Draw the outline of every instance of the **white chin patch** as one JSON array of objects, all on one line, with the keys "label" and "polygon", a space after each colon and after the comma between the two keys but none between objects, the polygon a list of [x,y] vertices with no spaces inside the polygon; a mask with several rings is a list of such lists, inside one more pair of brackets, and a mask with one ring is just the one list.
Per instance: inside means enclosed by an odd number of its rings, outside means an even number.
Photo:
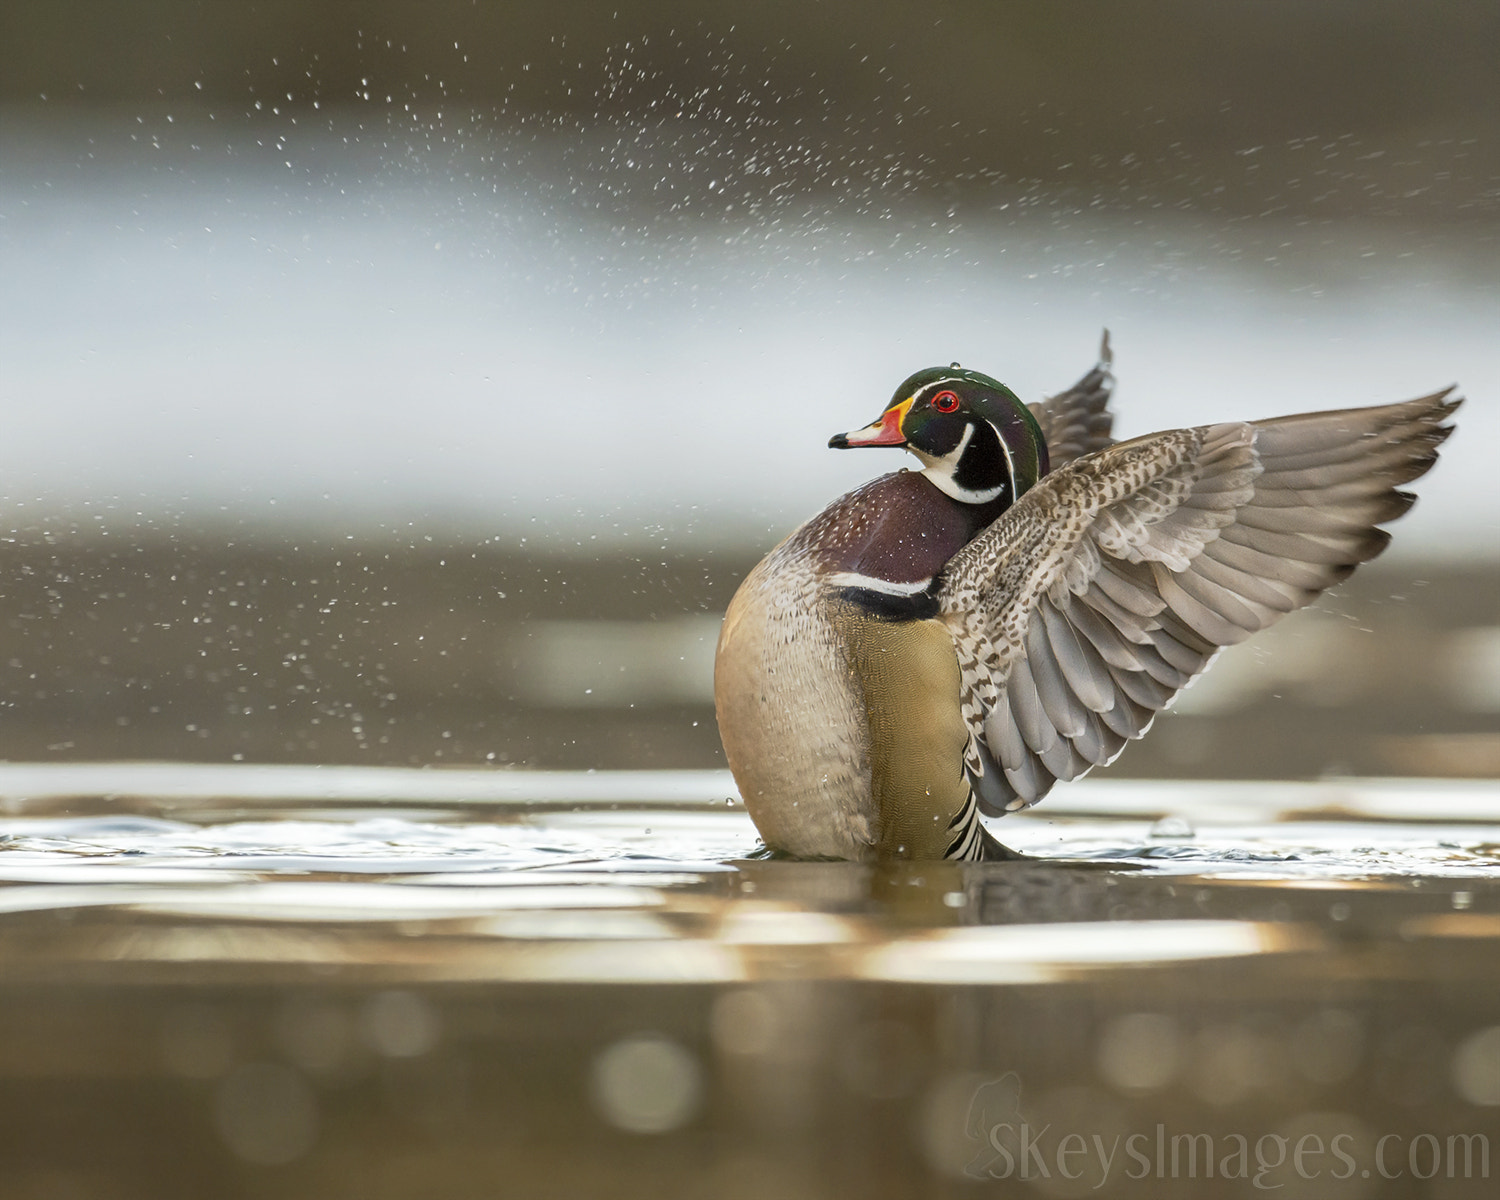
[{"label": "white chin patch", "polygon": [[924,464],[922,473],[943,493],[960,502],[970,504],[982,504],[996,499],[1003,490],[1003,486],[983,491],[973,491],[959,486],[954,477],[958,464],[974,433],[975,425],[969,424],[955,449],[940,457],[929,455],[910,445],[905,447]]}]

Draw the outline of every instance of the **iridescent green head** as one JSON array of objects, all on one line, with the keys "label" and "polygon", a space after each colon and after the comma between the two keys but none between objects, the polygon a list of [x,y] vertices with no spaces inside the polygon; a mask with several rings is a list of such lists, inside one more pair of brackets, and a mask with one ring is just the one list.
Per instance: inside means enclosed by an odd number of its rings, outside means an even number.
[{"label": "iridescent green head", "polygon": [[1027,407],[1010,390],[994,378],[954,365],[918,371],[901,385],[879,419],[863,429],[832,437],[830,447],[891,446],[907,448],[924,463],[924,474],[944,493],[964,503],[987,504],[1003,499],[1009,504],[1025,493],[1050,468],[1042,431]]}]

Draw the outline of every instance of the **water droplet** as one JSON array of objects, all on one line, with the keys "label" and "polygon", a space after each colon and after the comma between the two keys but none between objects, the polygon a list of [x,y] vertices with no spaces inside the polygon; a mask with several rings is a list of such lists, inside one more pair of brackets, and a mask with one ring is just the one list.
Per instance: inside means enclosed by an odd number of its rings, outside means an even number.
[{"label": "water droplet", "polygon": [[1492,1026],[1474,1033],[1458,1046],[1453,1055],[1450,1070],[1455,1088],[1464,1099],[1473,1105],[1494,1106],[1500,1105],[1500,1026]]},{"label": "water droplet", "polygon": [[277,1064],[259,1063],[239,1068],[218,1085],[213,1098],[214,1119],[223,1140],[240,1159],[259,1165],[283,1165],[304,1156],[318,1139],[318,1105],[313,1091],[293,1069]]},{"label": "water droplet", "polygon": [[383,1056],[395,1058],[417,1058],[431,1050],[440,1036],[439,1016],[424,999],[410,992],[394,990],[377,993],[365,1006],[361,1016],[361,1031],[367,1044]]},{"label": "water droplet", "polygon": [[702,1070],[692,1053],[663,1034],[645,1033],[621,1039],[604,1050],[594,1062],[591,1092],[597,1108],[612,1125],[629,1132],[641,1134],[663,1133],[684,1125],[697,1112],[702,1096]]}]

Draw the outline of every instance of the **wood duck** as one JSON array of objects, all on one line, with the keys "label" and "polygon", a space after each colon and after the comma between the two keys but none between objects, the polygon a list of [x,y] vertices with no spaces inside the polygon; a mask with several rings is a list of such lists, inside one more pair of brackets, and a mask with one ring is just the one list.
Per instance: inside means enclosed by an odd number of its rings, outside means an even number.
[{"label": "wood duck", "polygon": [[1338,582],[1388,544],[1383,525],[1407,511],[1415,497],[1399,488],[1428,472],[1460,401],[1450,389],[1401,404],[1178,429],[1112,444],[1107,404],[1113,381],[1107,334],[1098,365],[1065,393],[1028,407],[996,379],[955,365],[919,371],[901,385],[877,421],[829,440],[831,448],[904,447],[922,468],[884,475],[839,498],[770,552],[742,583],[727,610],[715,657],[715,707],[726,756],[746,806],[769,851],[799,858],[969,860],[1014,857],[980,821],[1037,803],[1053,786],[1113,760],[1228,645],[1242,641]]}]

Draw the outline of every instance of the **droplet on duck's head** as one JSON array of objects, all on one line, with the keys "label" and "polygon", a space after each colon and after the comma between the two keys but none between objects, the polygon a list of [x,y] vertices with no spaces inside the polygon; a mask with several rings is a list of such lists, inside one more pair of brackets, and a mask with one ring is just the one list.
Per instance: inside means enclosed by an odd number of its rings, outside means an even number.
[{"label": "droplet on duck's head", "polygon": [[958,361],[954,361],[950,363],[950,369],[961,369],[961,365]]}]

